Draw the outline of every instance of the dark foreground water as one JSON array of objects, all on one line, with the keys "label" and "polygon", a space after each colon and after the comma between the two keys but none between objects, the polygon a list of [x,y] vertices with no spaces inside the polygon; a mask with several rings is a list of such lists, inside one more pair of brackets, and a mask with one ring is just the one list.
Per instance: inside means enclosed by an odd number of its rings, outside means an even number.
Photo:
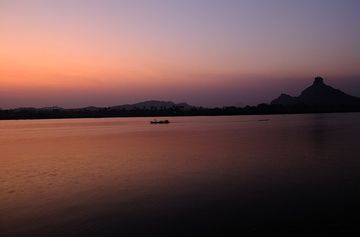
[{"label": "dark foreground water", "polygon": [[166,125],[149,125],[149,118],[90,119],[15,121],[0,121],[0,236],[207,236],[212,235],[225,236],[236,235],[251,236],[255,235],[266,236],[270,233],[305,236],[313,235],[358,236],[360,228],[360,113],[347,114],[280,115],[272,116],[194,117],[167,118],[173,123]]}]

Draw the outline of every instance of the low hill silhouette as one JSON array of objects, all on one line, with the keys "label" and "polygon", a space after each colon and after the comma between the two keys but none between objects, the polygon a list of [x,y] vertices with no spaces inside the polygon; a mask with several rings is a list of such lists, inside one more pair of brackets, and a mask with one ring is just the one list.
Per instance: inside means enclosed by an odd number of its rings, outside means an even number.
[{"label": "low hill silhouette", "polygon": [[178,104],[171,101],[147,100],[149,101],[139,102],[140,103],[122,105],[109,107],[109,109],[114,109],[112,110],[121,109],[129,110],[138,109],[153,109],[151,110],[158,109],[165,109],[174,108],[189,109],[194,107],[186,103],[178,103]]},{"label": "low hill silhouette", "polygon": [[310,106],[349,106],[360,105],[360,98],[355,97],[347,94],[339,90],[325,84],[324,79],[320,77],[316,77],[312,85],[304,90],[302,92],[298,97],[294,97],[286,94],[282,94],[276,99],[271,102],[271,104],[276,105],[280,105],[289,106],[293,105],[302,104]]}]

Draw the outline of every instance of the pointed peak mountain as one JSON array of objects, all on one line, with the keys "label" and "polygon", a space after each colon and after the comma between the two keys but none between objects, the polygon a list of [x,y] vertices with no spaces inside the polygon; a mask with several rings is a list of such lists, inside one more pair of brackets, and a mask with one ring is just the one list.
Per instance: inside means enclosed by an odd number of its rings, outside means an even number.
[{"label": "pointed peak mountain", "polygon": [[302,92],[299,97],[294,97],[288,96],[283,94],[276,99],[271,102],[273,104],[287,105],[304,104],[314,106],[336,106],[343,105],[347,106],[352,105],[360,105],[360,98],[355,97],[347,94],[339,90],[325,84],[323,77],[316,77],[313,82],[313,84],[304,90]]},{"label": "pointed peak mountain", "polygon": [[320,86],[325,85],[324,80],[322,77],[317,77],[314,79],[313,86]]}]

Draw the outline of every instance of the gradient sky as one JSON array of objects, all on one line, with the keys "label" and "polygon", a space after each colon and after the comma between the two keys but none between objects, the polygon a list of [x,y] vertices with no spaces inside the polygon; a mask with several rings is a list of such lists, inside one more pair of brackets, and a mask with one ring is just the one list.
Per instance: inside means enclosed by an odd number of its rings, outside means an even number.
[{"label": "gradient sky", "polygon": [[137,102],[150,99],[169,100],[207,106],[242,105],[268,102],[282,92],[296,95],[318,75],[324,76],[328,84],[360,97],[360,1],[356,0],[211,0],[65,0],[0,0],[0,108],[33,106],[38,107],[56,105],[66,107],[76,107],[92,105],[105,106]]}]

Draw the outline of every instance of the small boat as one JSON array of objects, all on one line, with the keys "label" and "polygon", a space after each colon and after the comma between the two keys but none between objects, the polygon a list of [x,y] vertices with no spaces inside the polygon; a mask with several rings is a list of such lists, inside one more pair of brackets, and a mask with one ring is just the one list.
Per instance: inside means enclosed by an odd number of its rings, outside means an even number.
[{"label": "small boat", "polygon": [[155,120],[154,121],[150,121],[150,124],[168,124],[171,122],[168,120],[158,120],[160,121]]}]

